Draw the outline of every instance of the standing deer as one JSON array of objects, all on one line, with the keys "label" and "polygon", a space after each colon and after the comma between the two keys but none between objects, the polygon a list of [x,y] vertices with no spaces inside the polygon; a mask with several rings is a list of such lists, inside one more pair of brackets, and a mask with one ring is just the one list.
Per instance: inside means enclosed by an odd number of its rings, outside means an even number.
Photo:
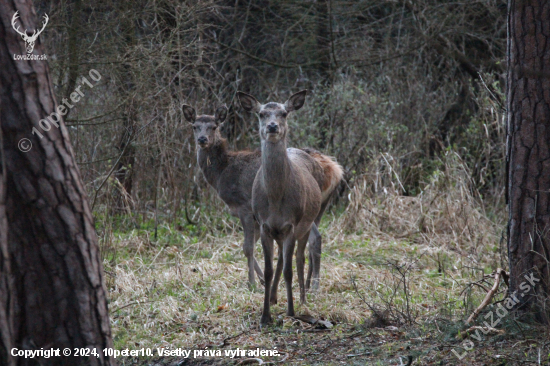
[{"label": "standing deer", "polygon": [[[255,282],[254,269],[262,282],[263,274],[254,256],[254,247],[260,235],[259,224],[255,221],[252,211],[252,188],[255,177],[261,165],[261,151],[229,151],[227,140],[221,137],[219,130],[227,115],[227,107],[221,106],[217,109],[214,116],[208,115],[197,116],[194,108],[183,104],[182,109],[185,119],[192,124],[197,148],[197,157],[198,163],[207,181],[216,191],[229,208],[232,215],[239,218],[243,227],[244,235],[243,249],[248,262],[248,270],[249,288],[255,288]],[[312,231],[309,239],[310,245],[310,263],[308,272],[307,287],[309,288],[310,281],[313,276],[313,289],[318,290],[319,282],[321,251],[321,236],[316,225]],[[331,181],[327,179],[323,191],[323,211],[327,204],[331,194],[340,181],[341,177],[341,168],[336,164],[336,168],[340,174],[338,180]],[[326,167],[327,175],[335,163],[328,157],[312,149],[304,149],[321,164]],[[278,268],[279,278],[282,270],[282,256],[276,268]],[[316,222],[318,226],[323,212],[319,212]]]},{"label": "standing deer", "polygon": [[265,295],[261,324],[271,323],[270,304],[276,303],[278,280],[280,276],[279,261],[273,284],[273,242],[277,241],[280,256],[283,260],[283,267],[288,302],[287,315],[295,316],[292,293],[292,258],[297,240],[296,258],[301,304],[305,303],[305,294],[306,288],[304,282],[305,248],[310,232],[317,231],[316,223],[325,205],[326,194],[322,187],[334,187],[342,178],[342,168],[330,158],[319,162],[315,155],[299,149],[287,149],[287,138],[288,131],[287,114],[302,108],[307,91],[303,90],[293,95],[283,104],[272,102],[262,105],[252,96],[241,92],[237,93],[243,109],[259,114],[259,130],[261,139],[262,163],[254,181],[252,191],[252,210],[260,225],[261,239],[265,260]]}]

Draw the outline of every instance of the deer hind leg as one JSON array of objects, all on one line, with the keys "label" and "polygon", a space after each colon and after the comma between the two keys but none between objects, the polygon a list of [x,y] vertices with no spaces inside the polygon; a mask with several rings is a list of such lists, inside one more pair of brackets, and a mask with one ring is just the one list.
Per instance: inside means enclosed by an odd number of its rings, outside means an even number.
[{"label": "deer hind leg", "polygon": [[306,284],[306,291],[310,289],[311,280],[313,276],[313,283],[312,292],[316,293],[319,289],[320,277],[320,270],[322,246],[322,238],[320,233],[316,224],[313,224],[309,236],[309,259],[308,274]]},{"label": "deer hind leg", "polygon": [[312,227],[309,237],[309,259],[308,276],[306,284],[306,290],[309,290],[312,276],[313,274],[313,287],[312,289],[315,294],[318,291],[320,282],[321,251],[322,247],[322,238],[318,228],[322,217],[328,205],[329,199],[322,203],[321,207]]},{"label": "deer hind leg", "polygon": [[[254,255],[253,254],[254,268],[255,270],[259,280],[262,285],[265,285],[264,276],[264,275]],[[256,244],[260,236],[260,231],[259,226],[256,221],[252,219],[254,226],[254,240],[252,246],[254,251],[254,249]]]},{"label": "deer hind leg", "polygon": [[[292,292],[292,262],[296,241],[294,233],[290,233],[285,240],[283,244],[283,251],[284,265],[283,272],[285,281],[287,296],[287,305],[288,303],[287,312],[288,316],[295,316],[294,308]],[[302,269],[302,278],[303,276],[303,267]]]},{"label": "deer hind leg", "polygon": [[[308,240],[308,233],[301,238],[298,239],[298,245],[296,253],[296,263],[300,293],[300,300],[301,304],[305,304],[306,300],[306,295],[305,297],[306,291],[304,281],[305,254],[305,250]],[[310,266],[311,269],[311,263]]]},{"label": "deer hind leg", "polygon": [[261,319],[261,325],[267,324],[271,322],[270,305],[270,298],[271,286],[273,278],[273,239],[267,236],[262,230],[261,236],[261,240],[262,246],[264,252],[265,266],[264,274],[265,278],[264,299],[263,313]]},{"label": "deer hind leg", "polygon": [[274,281],[271,290],[271,303],[272,305],[277,304],[277,292],[279,284],[283,269],[284,262],[283,255],[283,249],[282,244],[277,243],[279,244],[278,249],[278,260],[276,269],[274,277]]},{"label": "deer hind leg", "polygon": [[[257,265],[258,268],[255,270],[262,272],[258,265],[254,256],[254,248],[257,238],[255,234],[255,223],[253,218],[248,216],[240,220],[243,226],[244,236],[243,251],[247,259],[248,271],[248,278],[249,288],[252,292],[256,287],[254,270]],[[263,273],[260,278],[260,282],[262,282]]]}]

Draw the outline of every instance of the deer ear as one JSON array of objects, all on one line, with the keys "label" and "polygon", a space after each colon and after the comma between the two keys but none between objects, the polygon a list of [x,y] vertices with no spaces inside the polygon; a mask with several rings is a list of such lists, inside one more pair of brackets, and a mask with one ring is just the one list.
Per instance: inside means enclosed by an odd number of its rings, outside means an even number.
[{"label": "deer ear", "polygon": [[184,116],[187,121],[191,123],[194,123],[196,119],[196,113],[194,108],[188,105],[183,104],[181,108]]},{"label": "deer ear", "polygon": [[239,100],[241,105],[246,111],[253,112],[259,112],[261,108],[261,104],[252,96],[248,94],[238,91],[237,94]]},{"label": "deer ear", "polygon": [[308,91],[307,90],[303,90],[294,94],[286,101],[284,105],[287,112],[295,111],[298,110],[304,105],[306,96]]},{"label": "deer ear", "polygon": [[220,124],[224,122],[227,116],[228,110],[227,106],[225,104],[223,105],[218,107],[215,112],[215,120],[216,124]]}]

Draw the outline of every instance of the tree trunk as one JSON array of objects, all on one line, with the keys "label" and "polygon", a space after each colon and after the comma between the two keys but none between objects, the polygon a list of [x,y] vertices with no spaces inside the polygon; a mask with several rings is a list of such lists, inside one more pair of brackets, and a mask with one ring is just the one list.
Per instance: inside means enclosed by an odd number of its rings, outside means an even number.
[{"label": "tree trunk", "polygon": [[330,90],[332,86],[332,76],[330,50],[331,43],[330,40],[331,26],[329,10],[329,0],[318,0],[316,8],[317,24],[316,43],[317,41],[317,59],[319,62],[318,70],[322,81],[318,91],[325,94],[320,105],[320,115],[319,126],[320,136],[318,148],[326,150],[330,133],[329,129],[330,121],[330,117],[326,111],[330,100]]},{"label": "tree trunk", "polygon": [[[135,132],[137,120],[137,114],[136,103],[133,96],[135,89],[134,77],[130,63],[124,63],[122,66],[122,79],[125,83],[121,86],[120,91],[121,96],[128,100],[122,115],[123,123],[123,129],[117,145],[115,146],[122,155],[118,162],[114,172],[114,176],[118,183],[113,192],[114,202],[111,213],[129,212],[132,192],[135,161],[135,147],[132,140]],[[125,48],[132,51],[136,43],[135,32],[135,19],[128,16],[134,3],[129,1],[121,1],[119,10],[124,16],[120,19]]]},{"label": "tree trunk", "polygon": [[[81,53],[80,41],[81,31],[80,27],[82,21],[81,17],[82,9],[82,5],[81,0],[74,0],[69,3],[68,10],[70,25],[68,29],[68,81],[64,97],[69,98],[71,93],[74,92],[77,80],[79,69],[79,61]],[[66,119],[71,111],[70,108],[67,112]],[[76,128],[79,128],[78,124]]]},{"label": "tree trunk", "polygon": [[329,14],[329,0],[318,0],[316,6],[317,14],[317,32],[316,36],[317,48],[317,56],[319,64],[318,69],[323,83],[327,83],[331,75],[330,66],[331,68],[330,59],[330,31],[331,33]]},{"label": "tree trunk", "polygon": [[[550,0],[509,0],[508,77],[507,89],[508,119],[507,154],[509,223],[508,228],[508,246],[510,265],[510,292],[517,291],[521,312],[532,312],[538,321],[548,322],[548,312],[544,310],[542,301],[548,298],[550,281],[550,122],[550,8]],[[527,290],[527,285],[535,284],[534,288]]]},{"label": "tree trunk", "polygon": [[[0,159],[0,345],[0,365],[38,365],[37,359],[11,356],[11,348],[26,350],[38,349],[91,348],[97,348],[99,357],[63,357],[39,358],[40,365],[113,365],[110,358],[103,357],[103,349],[112,345],[102,265],[92,215],[68,137],[67,130],[61,118],[58,128],[51,122],[49,131],[43,131],[38,123],[57,108],[47,62],[14,60],[13,55],[26,54],[24,42],[11,26],[11,18],[19,10],[21,29],[35,30],[40,24],[29,0],[16,2],[0,0]],[[33,54],[45,54],[39,37]],[[26,137],[33,146],[26,154],[22,149],[30,145],[19,142]],[[33,126],[41,132],[42,138],[32,133]]]}]

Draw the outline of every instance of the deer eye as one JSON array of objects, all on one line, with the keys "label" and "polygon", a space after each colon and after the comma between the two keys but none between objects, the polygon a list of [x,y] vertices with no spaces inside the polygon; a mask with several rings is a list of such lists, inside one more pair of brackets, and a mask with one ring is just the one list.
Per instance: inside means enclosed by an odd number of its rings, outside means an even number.
[{"label": "deer eye", "polygon": [[215,130],[219,127],[216,125],[217,126],[213,126],[212,129]]},{"label": "deer eye", "polygon": [[266,117],[266,113],[265,112],[261,112],[260,114],[260,118],[264,119]]},{"label": "deer eye", "polygon": [[287,116],[287,112],[283,112],[282,115],[283,118],[286,118]]}]

